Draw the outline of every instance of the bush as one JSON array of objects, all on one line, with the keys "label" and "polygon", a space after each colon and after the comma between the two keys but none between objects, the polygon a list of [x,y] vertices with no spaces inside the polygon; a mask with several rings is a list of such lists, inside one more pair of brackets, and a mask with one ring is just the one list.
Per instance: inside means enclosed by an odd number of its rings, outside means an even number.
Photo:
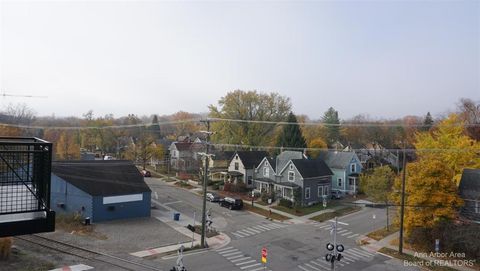
[{"label": "bush", "polygon": [[0,260],[7,260],[10,256],[12,244],[12,238],[10,237],[6,237],[4,238],[0,238]]},{"label": "bush", "polygon": [[215,183],[211,186],[212,190],[219,190],[220,183],[219,185],[218,181],[217,183]]},{"label": "bush", "polygon": [[280,199],[279,204],[281,206],[289,208],[292,208],[293,204],[292,201],[285,199],[281,198],[283,199]]},{"label": "bush", "polygon": [[272,192],[268,193],[266,192],[262,192],[261,197],[261,201],[265,203],[268,203],[268,199],[272,199],[272,202],[275,201],[275,194]]}]

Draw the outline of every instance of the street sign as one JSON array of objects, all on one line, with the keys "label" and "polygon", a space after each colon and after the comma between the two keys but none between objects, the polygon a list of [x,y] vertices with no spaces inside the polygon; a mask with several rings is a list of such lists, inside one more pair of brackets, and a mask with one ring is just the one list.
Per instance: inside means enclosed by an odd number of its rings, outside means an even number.
[{"label": "street sign", "polygon": [[266,264],[267,262],[267,250],[264,246],[264,249],[263,247],[261,253],[262,259],[262,263]]}]

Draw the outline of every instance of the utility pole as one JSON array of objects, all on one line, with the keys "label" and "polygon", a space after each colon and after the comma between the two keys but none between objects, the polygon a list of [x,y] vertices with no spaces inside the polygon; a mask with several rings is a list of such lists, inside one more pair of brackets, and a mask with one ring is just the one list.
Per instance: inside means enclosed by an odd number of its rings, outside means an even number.
[{"label": "utility pole", "polygon": [[403,159],[402,186],[401,204],[400,225],[399,247],[399,254],[403,254],[403,235],[404,219],[405,199],[405,188],[406,168],[406,155],[405,146],[405,142],[404,140],[403,147]]},{"label": "utility pole", "polygon": [[211,133],[210,130],[210,122],[207,118],[207,120],[201,122],[205,122],[207,126],[207,130],[205,133],[207,134],[206,141],[206,146],[205,159],[204,178],[203,183],[202,214],[202,222],[201,241],[201,247],[204,248],[206,247],[205,239],[206,229],[206,197],[207,189],[208,177],[209,155],[209,138]]}]

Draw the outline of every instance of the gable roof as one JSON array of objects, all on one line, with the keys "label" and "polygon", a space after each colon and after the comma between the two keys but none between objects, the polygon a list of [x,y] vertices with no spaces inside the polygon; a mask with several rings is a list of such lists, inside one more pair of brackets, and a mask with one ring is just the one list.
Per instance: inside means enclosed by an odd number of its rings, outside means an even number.
[{"label": "gable roof", "polygon": [[293,159],[303,159],[305,158],[302,152],[298,151],[282,151],[276,158],[276,165],[279,170],[282,170],[289,161]]},{"label": "gable roof", "polygon": [[215,161],[222,160],[230,160],[233,156],[235,152],[233,151],[213,151],[213,160],[217,160]]},{"label": "gable roof", "polygon": [[462,175],[459,186],[459,192],[463,199],[480,199],[480,169],[464,169]]},{"label": "gable roof", "polygon": [[191,145],[194,143],[188,142],[173,142],[173,144],[177,149],[179,151],[189,151],[191,147]]},{"label": "gable roof", "polygon": [[236,152],[241,160],[245,168],[248,169],[256,168],[258,165],[263,159],[263,158],[268,156],[268,153],[265,151],[236,151]]},{"label": "gable roof", "polygon": [[318,158],[325,161],[326,164],[331,168],[340,169],[344,169],[348,167],[350,163],[350,162],[355,155],[355,153],[353,152],[331,151],[321,151],[319,156]]},{"label": "gable roof", "polygon": [[303,159],[292,159],[291,161],[295,166],[304,179],[307,178],[319,177],[326,176],[332,176],[333,174],[332,172],[325,162],[321,160],[317,159],[313,160]]},{"label": "gable roof", "polygon": [[151,191],[144,181],[143,177],[135,166],[130,161],[116,160],[99,160],[97,161],[56,161],[52,163],[52,173],[85,192],[93,196],[107,196],[133,194],[147,192]]}]

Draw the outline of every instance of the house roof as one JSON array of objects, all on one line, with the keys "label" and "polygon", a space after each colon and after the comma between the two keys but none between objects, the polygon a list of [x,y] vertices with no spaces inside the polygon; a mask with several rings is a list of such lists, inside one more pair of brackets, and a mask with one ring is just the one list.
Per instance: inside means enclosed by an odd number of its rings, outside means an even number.
[{"label": "house roof", "polygon": [[213,160],[219,161],[217,160],[230,160],[233,156],[235,152],[233,151],[215,151],[214,150],[213,155],[214,153]]},{"label": "house roof", "polygon": [[459,192],[463,199],[480,199],[480,169],[464,169],[462,175],[459,186]]},{"label": "house roof", "polygon": [[295,166],[303,178],[311,178],[316,177],[329,176],[333,175],[332,171],[330,169],[324,161],[319,159],[312,160],[302,159],[293,159],[292,162]]},{"label": "house roof", "polygon": [[147,192],[151,191],[144,181],[143,177],[138,170],[130,161],[116,160],[99,160],[97,161],[56,161],[52,163],[52,173],[85,192],[93,196],[107,196],[133,194]]},{"label": "house roof", "polygon": [[277,166],[278,170],[282,170],[289,161],[293,159],[304,159],[304,156],[302,152],[298,151],[282,151],[276,158],[276,168]]},{"label": "house roof", "polygon": [[331,151],[321,151],[319,156],[318,158],[325,161],[326,164],[331,168],[339,169],[343,169],[347,168],[355,154],[354,152]]},{"label": "house roof", "polygon": [[189,151],[191,146],[194,143],[188,142],[175,142],[172,144],[174,144],[178,151]]},{"label": "house roof", "polygon": [[237,150],[236,155],[237,153],[242,162],[245,168],[249,169],[256,168],[261,161],[262,161],[264,157],[268,156],[268,153],[265,151],[238,151]]}]

